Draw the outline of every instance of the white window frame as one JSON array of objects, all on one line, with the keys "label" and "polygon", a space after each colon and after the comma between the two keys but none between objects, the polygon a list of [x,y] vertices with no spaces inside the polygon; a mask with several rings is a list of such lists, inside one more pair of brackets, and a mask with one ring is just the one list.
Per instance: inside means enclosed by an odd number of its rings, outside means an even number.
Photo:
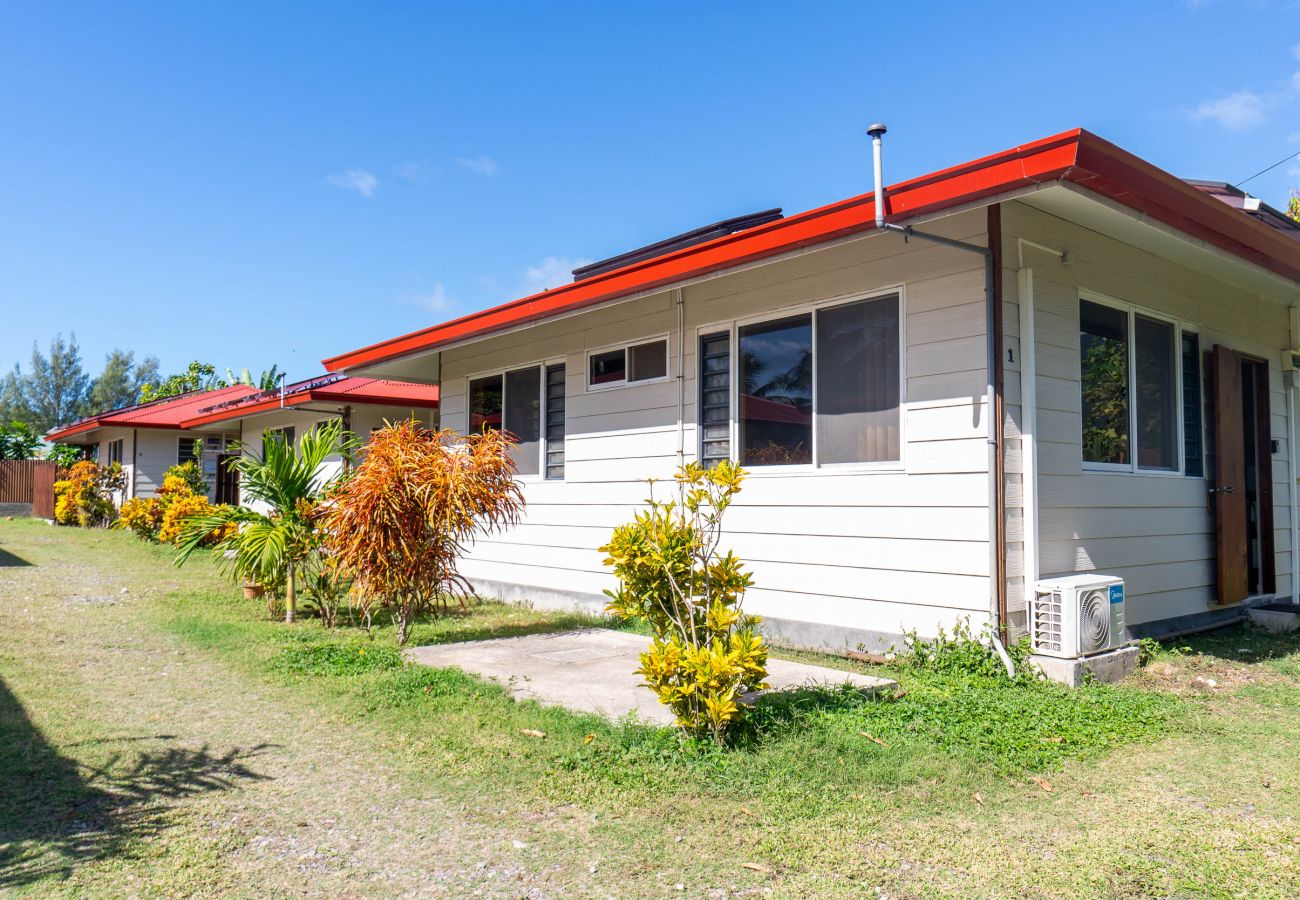
[{"label": "white window frame", "polygon": [[[1079,300],[1125,312],[1128,386],[1129,462],[1125,464],[1093,462],[1082,459],[1082,441],[1080,445],[1082,469],[1085,473],[1098,473],[1152,477],[1184,477],[1185,461],[1184,423],[1182,400],[1183,378],[1181,346],[1184,323],[1176,317],[1136,304],[1088,289],[1080,289],[1078,293]],[[1152,320],[1172,325],[1174,330],[1173,340],[1174,390],[1176,467],[1171,469],[1141,467],[1138,463],[1137,432],[1137,402],[1135,332],[1136,319],[1139,315]],[[1076,348],[1076,359],[1079,366],[1079,385],[1080,397],[1082,390],[1082,361]],[[1081,305],[1078,310],[1079,328],[1081,333]],[[1080,428],[1083,414],[1081,405],[1080,410]]]},{"label": "white window frame", "polygon": [[[739,381],[736,376],[739,364],[739,329],[746,326],[806,314],[812,315],[813,361],[812,395],[813,399],[812,463],[785,465],[745,465],[751,477],[776,477],[827,474],[900,473],[906,471],[907,444],[906,433],[907,393],[906,292],[903,284],[866,291],[834,296],[768,311],[760,314],[710,323],[696,327],[696,380],[699,376],[698,343],[702,336],[724,332],[729,333],[730,373],[730,460],[739,463]],[[837,307],[859,302],[886,298],[897,296],[899,315],[899,459],[873,462],[820,463],[817,444],[816,401],[818,383],[817,368],[817,340],[815,314],[817,310]],[[702,438],[699,420],[699,405],[697,400],[695,454],[699,458]]]},{"label": "white window frame", "polygon": [[466,409],[465,429],[468,433],[472,412],[469,407],[470,399],[470,386],[473,381],[499,376],[502,380],[502,425],[504,426],[504,412],[506,405],[506,373],[532,368],[539,370],[539,399],[540,421],[538,472],[534,474],[517,474],[518,480],[525,483],[539,482],[562,483],[568,479],[568,453],[566,447],[566,462],[564,478],[546,478],[546,461],[549,442],[546,433],[547,400],[546,393],[546,370],[548,366],[565,365],[566,381],[565,440],[567,444],[569,435],[567,411],[567,384],[569,367],[565,355],[477,372],[465,376],[464,385]]},{"label": "white window frame", "polygon": [[[125,465],[124,454],[124,438],[117,438],[107,442],[107,462],[110,466],[114,461],[121,465]],[[116,459],[114,459],[114,449],[117,448]]]},{"label": "white window frame", "polygon": [[[633,340],[625,341],[587,350],[584,356],[583,382],[586,392],[594,392],[627,388],[669,382],[673,376],[672,367],[671,334],[663,333]],[[630,381],[626,377],[630,363],[629,351],[634,347],[655,343],[663,340],[665,357],[665,375],[660,377]],[[625,376],[623,380],[596,385],[591,384],[591,357],[616,351],[621,349],[624,353],[625,365]]]}]

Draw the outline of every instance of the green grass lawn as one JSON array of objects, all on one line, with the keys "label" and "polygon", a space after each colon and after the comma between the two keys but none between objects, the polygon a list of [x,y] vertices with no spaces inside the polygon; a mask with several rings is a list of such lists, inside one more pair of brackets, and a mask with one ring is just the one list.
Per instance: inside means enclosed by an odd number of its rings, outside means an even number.
[{"label": "green grass lawn", "polygon": [[[459,672],[405,665],[385,625],[373,631],[271,622],[260,602],[244,601],[204,560],[177,571],[167,552],[116,533],[72,531],[19,520],[0,523],[0,679],[0,888],[39,894],[464,895],[732,896],[740,894],[937,896],[1293,896],[1297,895],[1300,642],[1236,628],[1169,646],[1130,685],[1074,690],[792,654],[796,658],[894,677],[901,689],[876,701],[845,691],[806,692],[761,703],[733,749],[681,749],[672,731],[513,701],[503,689]],[[592,625],[581,616],[485,604],[416,626],[413,645]]]}]

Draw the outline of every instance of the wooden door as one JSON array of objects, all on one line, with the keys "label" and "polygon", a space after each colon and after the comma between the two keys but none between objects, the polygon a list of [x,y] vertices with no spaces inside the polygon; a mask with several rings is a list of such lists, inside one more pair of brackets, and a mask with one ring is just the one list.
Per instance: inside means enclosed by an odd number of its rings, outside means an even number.
[{"label": "wooden door", "polygon": [[1215,482],[1211,490],[1215,515],[1218,597],[1220,605],[1240,602],[1249,594],[1246,472],[1243,400],[1243,370],[1241,354],[1217,344],[1213,349],[1214,425],[1215,435]]},{"label": "wooden door", "polygon": [[236,458],[237,454],[222,453],[217,456],[215,501],[219,504],[239,505],[239,475],[229,464]]},{"label": "wooden door", "polygon": [[53,519],[55,514],[55,501],[54,484],[57,479],[57,465],[51,461],[40,461],[34,463],[32,483],[32,496],[33,516],[38,518]]}]

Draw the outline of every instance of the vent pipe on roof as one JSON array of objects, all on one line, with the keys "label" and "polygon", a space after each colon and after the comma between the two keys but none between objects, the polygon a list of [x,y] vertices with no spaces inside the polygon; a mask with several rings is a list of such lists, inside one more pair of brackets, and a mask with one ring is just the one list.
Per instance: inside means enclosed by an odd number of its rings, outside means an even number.
[{"label": "vent pipe on roof", "polygon": [[884,197],[882,148],[882,137],[887,131],[887,127],[882,123],[873,123],[867,130],[867,134],[872,138],[873,152],[874,198],[875,225],[876,229],[884,229],[885,225],[884,216]]},{"label": "vent pipe on roof", "polygon": [[991,635],[991,641],[1010,677],[1014,677],[1014,666],[1000,639],[1007,626],[1005,563],[1005,504],[1000,420],[1002,404],[1000,372],[1000,297],[997,287],[996,258],[992,247],[1002,236],[990,227],[987,247],[917,230],[912,226],[885,222],[882,137],[888,131],[884,123],[873,123],[867,130],[873,144],[874,209],[875,227],[878,231],[900,233],[906,241],[913,237],[938,245],[982,256],[985,279],[986,395],[984,414],[987,425],[987,469],[989,481],[989,567],[990,613],[998,626]]}]

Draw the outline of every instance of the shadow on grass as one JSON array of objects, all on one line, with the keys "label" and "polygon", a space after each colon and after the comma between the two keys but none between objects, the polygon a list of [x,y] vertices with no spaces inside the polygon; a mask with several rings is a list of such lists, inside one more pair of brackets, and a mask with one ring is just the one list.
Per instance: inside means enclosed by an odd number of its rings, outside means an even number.
[{"label": "shadow on grass", "polygon": [[1162,646],[1178,655],[1197,654],[1238,663],[1257,663],[1300,656],[1300,632],[1274,633],[1250,623],[1242,623],[1236,625],[1185,637],[1168,639],[1160,642]]},{"label": "shadow on grass", "polygon": [[11,567],[31,567],[33,564],[25,559],[0,548],[0,568]]},{"label": "shadow on grass", "polygon": [[204,793],[229,790],[244,782],[267,779],[250,767],[250,761],[273,745],[237,748],[219,754],[208,747],[193,749],[165,745],[160,749],[128,751],[127,744],[171,741],[172,735],[121,738],[75,744],[123,745],[98,766],[89,766],[64,755],[47,741],[7,686],[0,680],[0,889],[28,884],[50,877],[66,877],[79,862],[103,856],[131,855],[133,842],[159,833],[167,827],[170,801]]}]

